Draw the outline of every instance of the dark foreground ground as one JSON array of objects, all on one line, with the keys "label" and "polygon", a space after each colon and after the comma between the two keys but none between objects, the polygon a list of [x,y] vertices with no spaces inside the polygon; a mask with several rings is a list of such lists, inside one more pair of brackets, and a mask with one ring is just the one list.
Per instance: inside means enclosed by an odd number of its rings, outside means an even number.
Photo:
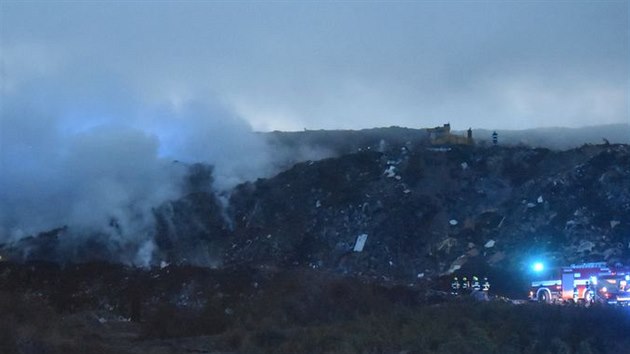
[{"label": "dark foreground ground", "polygon": [[186,267],[169,267],[143,271],[115,265],[89,264],[60,267],[50,264],[19,264],[2,263],[0,267],[0,353],[121,353],[512,353],[626,353],[630,347],[630,312],[626,309],[594,306],[589,308],[532,304],[517,305],[504,301],[477,302],[469,298],[451,298],[438,291],[432,291],[429,283],[407,284],[387,284],[305,270],[246,269],[214,270]]}]

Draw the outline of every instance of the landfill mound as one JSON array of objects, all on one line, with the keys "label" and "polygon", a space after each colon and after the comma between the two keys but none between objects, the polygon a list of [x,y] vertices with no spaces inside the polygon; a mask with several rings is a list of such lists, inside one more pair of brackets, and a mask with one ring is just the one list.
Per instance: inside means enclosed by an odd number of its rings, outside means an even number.
[{"label": "landfill mound", "polygon": [[[496,289],[522,294],[524,281],[520,281],[532,258],[545,259],[551,264],[561,265],[589,261],[627,263],[630,256],[630,152],[628,145],[588,145],[565,151],[523,147],[431,146],[423,144],[390,144],[382,151],[366,149],[334,158],[299,163],[274,177],[241,184],[228,192],[217,193],[211,189],[212,167],[193,165],[186,196],[154,208],[156,248],[152,252],[152,264],[171,263],[218,268],[228,266],[262,266],[286,269],[307,268],[379,279],[412,282],[421,279],[439,279],[452,273],[493,277]],[[24,260],[43,260],[61,263],[100,260],[114,263],[125,248],[111,248],[102,235],[73,235],[71,240],[84,239],[68,250],[69,229],[61,227],[5,247],[5,254]]]}]

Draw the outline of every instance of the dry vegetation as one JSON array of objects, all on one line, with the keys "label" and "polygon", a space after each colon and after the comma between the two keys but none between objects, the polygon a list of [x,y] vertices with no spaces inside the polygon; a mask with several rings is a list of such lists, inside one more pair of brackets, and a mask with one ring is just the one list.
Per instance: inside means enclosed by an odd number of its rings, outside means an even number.
[{"label": "dry vegetation", "polygon": [[[175,301],[188,286],[175,286],[175,279],[157,278],[149,273],[135,273],[134,282],[142,291],[139,302],[141,309],[134,309],[132,292],[118,291],[119,298],[106,292],[112,287],[96,287],[96,276],[93,291],[85,280],[76,278],[78,273],[88,276],[89,272],[63,271],[48,273],[60,282],[65,277],[75,277],[76,289],[61,286],[59,291],[70,292],[65,297],[55,293],[54,287],[43,290],[27,280],[42,279],[34,275],[27,277],[13,269],[12,274],[20,274],[21,287],[4,288],[0,294],[0,353],[233,353],[595,353],[624,352],[630,345],[630,310],[607,307],[580,308],[531,304],[519,305],[496,301],[476,302],[471,299],[454,299],[435,293],[431,296],[420,288],[397,285],[385,285],[309,271],[257,272],[203,272],[213,291],[196,291],[202,299],[191,299],[186,303]],[[129,275],[115,267],[110,274],[119,274],[120,289],[124,289]],[[5,269],[3,285],[12,284],[11,275]],[[129,318],[134,310],[139,322],[130,322]],[[106,302],[120,304],[112,308]],[[182,276],[173,268],[171,274]],[[193,276],[189,268],[186,274]]]}]

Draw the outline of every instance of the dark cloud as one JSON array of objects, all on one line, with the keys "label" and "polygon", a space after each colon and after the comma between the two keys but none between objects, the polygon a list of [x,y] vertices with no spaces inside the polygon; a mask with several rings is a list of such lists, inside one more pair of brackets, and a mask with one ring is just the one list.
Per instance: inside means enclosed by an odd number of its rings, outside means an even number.
[{"label": "dark cloud", "polygon": [[[46,71],[65,65],[80,73],[75,80],[91,86],[94,71],[117,77],[146,100],[218,98],[229,105],[257,129],[358,128],[389,125],[426,126],[448,121],[459,126],[522,128],[541,126],[578,126],[626,121],[628,114],[628,2],[497,2],[291,3],[158,2],[149,4],[141,2],[84,4],[73,2],[10,4],[4,8],[3,42],[12,54],[21,47],[39,48],[13,55],[16,62]],[[16,65],[6,67],[11,82],[18,82],[31,71]],[[594,108],[604,101],[608,109]]]}]

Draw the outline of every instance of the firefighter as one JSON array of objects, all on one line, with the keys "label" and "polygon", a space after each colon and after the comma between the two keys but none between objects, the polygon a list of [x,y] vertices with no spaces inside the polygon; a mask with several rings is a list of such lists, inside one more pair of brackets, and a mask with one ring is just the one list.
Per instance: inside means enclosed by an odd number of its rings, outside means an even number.
[{"label": "firefighter", "polygon": [[472,287],[473,291],[479,291],[481,290],[481,286],[479,280],[477,276],[473,276],[472,279]]},{"label": "firefighter", "polygon": [[585,289],[584,298],[586,303],[589,304],[593,303],[594,301],[594,294],[593,292],[591,283],[587,280],[585,285]]},{"label": "firefighter", "polygon": [[488,293],[490,288],[490,284],[487,277],[484,277],[484,282],[483,280],[482,288],[483,292],[487,294]]},{"label": "firefighter", "polygon": [[467,279],[467,277],[463,277],[461,285],[461,289],[465,292],[469,290],[470,286],[470,284]]},{"label": "firefighter", "polygon": [[451,294],[453,295],[457,295],[459,294],[460,284],[458,278],[459,277],[454,277],[452,282],[451,285]]}]

